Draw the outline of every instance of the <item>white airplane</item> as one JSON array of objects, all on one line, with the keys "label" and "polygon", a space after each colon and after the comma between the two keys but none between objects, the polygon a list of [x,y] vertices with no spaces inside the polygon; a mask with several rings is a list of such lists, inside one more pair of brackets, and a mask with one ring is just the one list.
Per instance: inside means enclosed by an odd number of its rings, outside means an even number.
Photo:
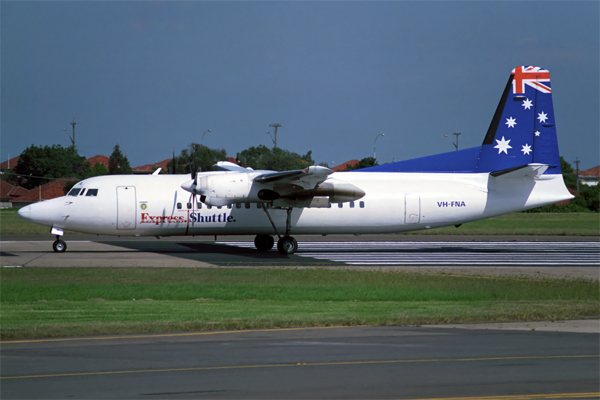
[{"label": "white airplane", "polygon": [[281,254],[293,254],[299,246],[291,234],[357,234],[407,232],[461,224],[554,203],[572,198],[564,184],[561,172],[549,74],[547,70],[532,66],[515,68],[511,74],[482,145],[477,147],[347,172],[335,172],[320,165],[286,172],[256,171],[225,162],[215,164],[221,170],[190,175],[154,175],[149,176],[115,175],[94,177],[78,182],[66,196],[33,204],[20,209],[18,215],[24,220],[51,227],[51,234],[55,235],[54,252],[65,252],[66,244],[61,238],[66,230],[104,235],[135,236],[254,235],[256,248],[264,252],[273,248],[275,234],[278,238],[277,248]]}]

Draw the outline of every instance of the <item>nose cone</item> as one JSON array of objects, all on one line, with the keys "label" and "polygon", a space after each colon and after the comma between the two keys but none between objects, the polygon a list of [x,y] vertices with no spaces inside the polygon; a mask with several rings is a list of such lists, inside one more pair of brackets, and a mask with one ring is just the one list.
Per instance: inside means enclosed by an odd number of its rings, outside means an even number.
[{"label": "nose cone", "polygon": [[31,207],[29,206],[25,206],[18,210],[18,213],[17,213],[20,218],[24,220],[29,221],[31,220]]}]

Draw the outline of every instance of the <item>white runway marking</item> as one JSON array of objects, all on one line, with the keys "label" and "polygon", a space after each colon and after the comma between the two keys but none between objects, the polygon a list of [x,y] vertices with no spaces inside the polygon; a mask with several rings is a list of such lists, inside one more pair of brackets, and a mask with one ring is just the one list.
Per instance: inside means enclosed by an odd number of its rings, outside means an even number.
[{"label": "white runway marking", "polygon": [[[391,265],[414,266],[543,266],[600,266],[600,242],[380,242],[370,241],[368,242],[299,242],[297,256],[343,263],[350,265]],[[254,248],[253,242],[216,242],[222,244],[246,248]]]}]

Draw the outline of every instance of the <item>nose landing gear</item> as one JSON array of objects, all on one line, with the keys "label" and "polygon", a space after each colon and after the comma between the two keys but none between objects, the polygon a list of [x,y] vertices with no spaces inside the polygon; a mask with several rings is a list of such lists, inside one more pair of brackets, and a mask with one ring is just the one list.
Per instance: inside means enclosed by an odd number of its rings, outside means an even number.
[{"label": "nose landing gear", "polygon": [[67,248],[67,244],[57,236],[57,238],[53,244],[54,245],[52,245],[54,252],[60,253],[65,252]]}]

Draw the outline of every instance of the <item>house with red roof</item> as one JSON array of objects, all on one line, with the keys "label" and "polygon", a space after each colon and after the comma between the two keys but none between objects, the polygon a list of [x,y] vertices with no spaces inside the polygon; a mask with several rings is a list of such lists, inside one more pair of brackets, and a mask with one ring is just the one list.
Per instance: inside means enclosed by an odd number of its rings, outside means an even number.
[{"label": "house with red roof", "polygon": [[582,171],[579,172],[579,180],[580,182],[589,186],[593,186],[598,185],[600,176],[600,165],[595,167]]},{"label": "house with red roof", "polygon": [[354,159],[338,165],[330,169],[336,172],[342,172],[347,171],[348,166],[353,167],[361,161],[359,160]]},{"label": "house with red roof", "polygon": [[152,174],[157,167],[161,167],[163,172],[164,171],[168,173],[169,171],[167,167],[169,162],[173,160],[170,158],[153,164],[148,164],[136,167],[132,169],[134,174]]},{"label": "house with red roof", "polygon": [[47,200],[64,196],[65,194],[64,188],[68,183],[79,180],[76,178],[60,178],[27,191],[23,194],[13,199],[12,202],[14,206],[22,206],[43,200]]},{"label": "house with red roof", "polygon": [[95,156],[90,158],[84,161],[91,163],[90,164],[92,169],[97,163],[104,165],[108,170],[109,162],[110,158],[106,156],[102,155],[97,155]]},{"label": "house with red roof", "polygon": [[0,164],[0,171],[10,170],[16,167],[20,158],[20,155],[18,156],[8,160],[1,163]]}]

